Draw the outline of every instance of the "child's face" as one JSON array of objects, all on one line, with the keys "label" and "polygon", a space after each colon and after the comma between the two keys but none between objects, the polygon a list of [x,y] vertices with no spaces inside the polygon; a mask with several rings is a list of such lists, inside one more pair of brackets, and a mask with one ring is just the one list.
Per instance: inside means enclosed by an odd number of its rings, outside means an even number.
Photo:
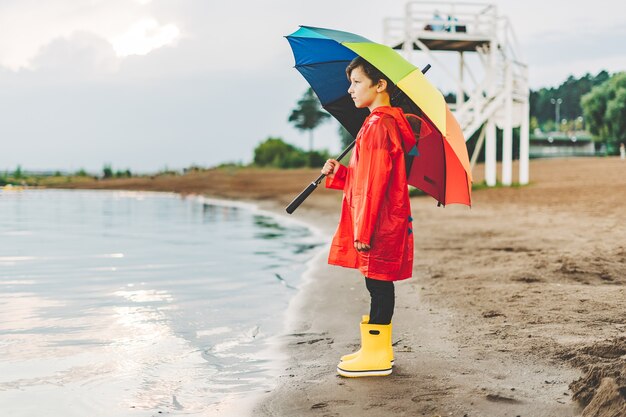
[{"label": "child's face", "polygon": [[371,106],[378,94],[378,87],[365,73],[361,67],[355,67],[350,74],[350,79],[351,83],[348,92],[353,100],[357,108],[363,108]]}]

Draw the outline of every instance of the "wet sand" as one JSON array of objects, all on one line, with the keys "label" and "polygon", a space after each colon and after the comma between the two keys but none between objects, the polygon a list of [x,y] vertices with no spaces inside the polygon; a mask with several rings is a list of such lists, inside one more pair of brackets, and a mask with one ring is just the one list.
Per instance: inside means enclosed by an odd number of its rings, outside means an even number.
[{"label": "wet sand", "polygon": [[[395,371],[390,377],[347,379],[336,376],[335,367],[340,356],[357,348],[359,315],[367,313],[368,297],[360,276],[354,271],[325,265],[326,250],[318,255],[302,289],[291,304],[285,335],[281,336],[288,359],[275,390],[264,396],[252,414],[271,416],[419,415],[432,416],[626,416],[626,371],[622,362],[626,351],[626,300],[623,294],[626,282],[626,163],[614,157],[531,161],[531,185],[519,188],[498,188],[475,191],[473,209],[456,206],[438,208],[430,197],[412,198],[415,235],[414,278],[398,284],[393,338],[396,355]],[[315,170],[280,171],[232,169],[193,173],[186,176],[120,180],[81,184],[81,188],[116,188],[201,193],[222,198],[254,200],[263,208],[279,212],[319,172]],[[331,190],[318,190],[292,216],[310,222],[331,236],[339,216],[341,193]],[[480,165],[473,174],[477,183],[483,179]]]}]

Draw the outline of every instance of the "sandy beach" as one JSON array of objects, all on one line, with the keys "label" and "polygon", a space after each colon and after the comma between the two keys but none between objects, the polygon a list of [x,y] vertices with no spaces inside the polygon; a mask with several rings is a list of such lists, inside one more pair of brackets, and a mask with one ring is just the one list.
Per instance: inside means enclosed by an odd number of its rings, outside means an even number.
[{"label": "sandy beach", "polygon": [[[288,312],[285,334],[281,338],[288,360],[278,379],[277,387],[258,402],[252,415],[277,416],[613,416],[626,416],[626,371],[622,362],[626,351],[626,224],[623,219],[626,202],[626,162],[614,158],[531,160],[531,185],[517,188],[497,188],[474,191],[472,208],[453,206],[438,208],[431,197],[411,198],[415,235],[414,278],[398,284],[393,340],[397,362],[390,377],[346,379],[336,376],[335,367],[340,356],[358,348],[358,321],[368,308],[368,294],[357,272],[326,265],[327,248],[318,254]],[[283,214],[285,205],[318,174],[318,170],[281,171],[244,169],[219,169],[174,176],[113,180],[67,185],[63,188],[133,189],[202,194],[221,198],[254,201],[262,208]],[[341,192],[319,189],[292,216],[319,228],[331,238],[339,216]],[[482,166],[475,169],[475,183],[482,182]]]}]

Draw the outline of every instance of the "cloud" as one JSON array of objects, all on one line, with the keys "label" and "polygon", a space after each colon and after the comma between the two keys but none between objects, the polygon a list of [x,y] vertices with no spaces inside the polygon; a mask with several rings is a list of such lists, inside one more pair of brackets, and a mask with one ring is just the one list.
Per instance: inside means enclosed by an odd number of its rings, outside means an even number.
[{"label": "cloud", "polygon": [[36,56],[32,60],[32,69],[37,72],[50,74],[56,76],[69,77],[84,76],[88,77],[96,75],[115,73],[118,69],[120,61],[110,43],[101,37],[89,32],[75,32],[69,36],[55,39],[40,49]]},{"label": "cloud", "polygon": [[550,63],[568,63],[582,58],[591,59],[624,55],[623,45],[626,41],[626,28],[622,25],[617,25],[591,31],[581,32],[570,32],[548,31],[530,36],[526,47],[528,55],[535,65]]},{"label": "cloud", "polygon": [[[362,0],[358,2],[279,0],[246,3],[189,0],[2,0],[0,4],[0,111],[5,116],[0,127],[0,137],[7,138],[0,153],[0,169],[21,163],[25,168],[86,169],[99,170],[106,161],[116,167],[150,171],[167,165],[173,169],[194,163],[211,165],[228,160],[250,160],[254,146],[271,134],[306,148],[307,136],[288,125],[286,118],[308,83],[293,68],[293,58],[284,36],[303,24],[353,31],[376,41],[382,39],[382,18],[403,16],[404,2],[391,2],[381,10],[379,0]],[[531,86],[561,83],[573,69],[595,72],[594,67],[626,68],[619,54],[622,41],[612,23],[620,13],[604,14],[603,31],[585,30],[599,26],[592,22],[583,27],[568,18],[570,3],[529,0],[534,5],[498,0],[500,11],[510,16],[530,64]],[[340,150],[335,123],[328,123],[315,132],[315,146]],[[427,77],[445,90],[451,84],[439,84],[446,73],[435,65]],[[415,55],[415,65],[423,66],[427,60],[424,55]],[[551,9],[537,15],[540,4]],[[456,69],[457,60],[449,63]]]},{"label": "cloud", "polygon": [[115,51],[119,57],[123,57],[131,55],[144,55],[155,49],[171,44],[180,36],[180,30],[176,25],[172,24],[160,25],[154,18],[143,18],[132,25],[129,30],[120,36],[112,38],[112,44]]},{"label": "cloud", "polygon": [[[532,88],[542,87],[550,85],[557,85],[563,82],[568,75],[581,76],[587,73],[597,74],[600,70],[605,69],[611,72],[617,69],[626,69],[626,58],[623,52],[623,46],[626,41],[626,29],[621,25],[608,27],[601,31],[597,29],[592,31],[582,32],[562,32],[554,31],[546,32],[529,37],[524,49],[525,49],[530,69],[530,83]],[[607,37],[607,32],[611,34]]]},{"label": "cloud", "polygon": [[88,32],[107,40],[123,35],[132,24],[147,16],[151,16],[162,22],[162,16],[152,13],[153,3],[144,1],[118,0],[47,0],[43,2],[38,0],[1,0],[0,5],[0,65],[16,70],[30,67],[30,62],[42,47],[55,39],[68,37],[77,32]]}]

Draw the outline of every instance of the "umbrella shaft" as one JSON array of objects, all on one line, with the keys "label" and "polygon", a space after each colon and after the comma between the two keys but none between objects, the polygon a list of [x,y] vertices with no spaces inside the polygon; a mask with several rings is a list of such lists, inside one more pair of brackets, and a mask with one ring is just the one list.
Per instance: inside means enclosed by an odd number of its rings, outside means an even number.
[{"label": "umbrella shaft", "polygon": [[[325,175],[321,174],[317,179],[307,186],[286,208],[287,213],[292,214],[317,187],[321,182],[324,179]],[[341,154],[337,158],[337,160],[340,161],[352,150],[356,143],[356,138],[349,146],[345,148]],[[432,65],[428,64],[422,69],[422,73],[426,73]]]}]

